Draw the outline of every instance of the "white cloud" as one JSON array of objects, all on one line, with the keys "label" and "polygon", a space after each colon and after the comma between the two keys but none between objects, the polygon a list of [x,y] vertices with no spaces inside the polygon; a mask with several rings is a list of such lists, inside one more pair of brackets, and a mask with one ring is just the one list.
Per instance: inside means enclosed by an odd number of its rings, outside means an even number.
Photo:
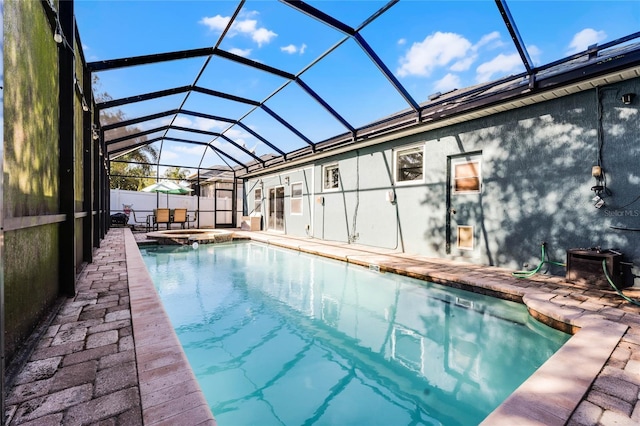
[{"label": "white cloud", "polygon": [[214,131],[223,129],[226,125],[225,123],[214,120],[201,117],[197,117],[194,121],[194,127],[201,130],[210,131]]},{"label": "white cloud", "polygon": [[[201,156],[206,148],[204,145],[197,145],[191,144],[189,145],[182,145],[176,146],[174,147],[175,151],[177,151],[184,154]],[[164,152],[163,150],[163,154],[164,156]]]},{"label": "white cloud", "polygon": [[[244,13],[245,19],[236,19],[231,26],[229,34],[229,37],[233,37],[238,34],[248,35],[260,48],[264,44],[269,43],[273,38],[278,37],[276,33],[263,27],[258,27],[258,20],[247,18],[251,16],[257,16],[258,12],[251,12]],[[213,17],[204,17],[198,22],[206,26],[211,30],[217,32],[222,32],[226,27],[230,21],[230,17],[224,17],[220,15],[217,15]]]},{"label": "white cloud", "polygon": [[457,88],[462,86],[459,76],[449,73],[441,79],[436,82],[433,89],[437,92],[446,92]]},{"label": "white cloud", "polygon": [[589,46],[600,42],[607,38],[607,34],[603,31],[597,31],[591,28],[587,28],[574,35],[574,36],[568,47],[567,54],[571,54],[586,50]]},{"label": "white cloud", "polygon": [[400,59],[401,66],[397,70],[398,75],[402,77],[409,75],[429,76],[436,67],[445,66],[457,59],[464,58],[467,53],[472,46],[470,42],[459,34],[437,32],[428,36],[421,42],[417,42],[413,44],[405,56]]},{"label": "white cloud", "polygon": [[265,28],[257,28],[251,35],[252,38],[258,45],[260,47],[264,44],[268,43],[278,35],[274,32]]},{"label": "white cloud", "polygon": [[407,42],[407,40],[403,38],[402,38],[397,41],[397,44],[401,46],[406,44]]},{"label": "white cloud", "polygon": [[192,122],[189,118],[182,116],[178,116],[174,121],[173,117],[169,118],[165,118],[161,120],[162,125],[168,125],[172,123],[172,119],[173,121],[173,125],[175,126],[184,127],[190,127],[192,126]]},{"label": "white cloud", "polygon": [[213,17],[204,17],[198,22],[208,27],[211,31],[221,32],[225,29],[227,25],[230,20],[230,17],[224,17],[220,15],[217,15]]},{"label": "white cloud", "polygon": [[231,48],[228,52],[242,57],[247,57],[251,54],[252,50],[253,49],[245,49],[235,48]]},{"label": "white cloud", "polygon": [[477,74],[475,79],[480,83],[489,81],[494,74],[499,74],[506,75],[523,67],[523,65],[520,56],[516,53],[508,55],[500,54],[493,59],[478,66],[476,70]]},{"label": "white cloud", "polygon": [[498,47],[504,45],[500,39],[500,35],[498,31],[494,31],[481,37],[481,38],[473,47],[474,50],[478,50],[481,46],[482,47],[491,43],[493,45],[490,47]]},{"label": "white cloud", "polygon": [[168,160],[172,160],[180,158],[178,157],[180,156],[176,153],[172,151],[168,150],[164,149],[166,150],[163,150],[161,155],[162,157],[162,161],[165,162]]},{"label": "white cloud", "polygon": [[306,44],[302,44],[299,48],[296,46],[292,44],[280,48],[281,51],[291,54],[293,54],[297,53],[302,54],[305,52],[306,48]]},{"label": "white cloud", "polygon": [[468,70],[473,63],[477,58],[477,55],[474,55],[467,57],[455,62],[449,69],[455,72],[459,72]]},{"label": "white cloud", "polygon": [[253,34],[257,29],[257,20],[249,19],[242,20],[236,20],[232,26],[232,30],[242,33],[247,34]]},{"label": "white cloud", "polygon": [[297,48],[295,45],[291,44],[287,46],[285,46],[280,48],[281,51],[291,54],[293,54],[297,52]]}]

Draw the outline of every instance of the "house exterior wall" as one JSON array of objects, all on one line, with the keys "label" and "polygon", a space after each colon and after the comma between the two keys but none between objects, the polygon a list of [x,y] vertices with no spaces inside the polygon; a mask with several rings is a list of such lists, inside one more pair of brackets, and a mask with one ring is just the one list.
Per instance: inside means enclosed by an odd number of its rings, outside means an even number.
[{"label": "house exterior wall", "polygon": [[[305,208],[302,216],[289,215],[290,204],[285,202],[285,233],[401,250],[405,252],[517,269],[538,265],[543,241],[551,260],[564,262],[567,249],[581,247],[618,248],[627,259],[640,266],[640,233],[631,230],[640,228],[640,111],[638,98],[629,106],[619,100],[624,93],[640,93],[640,78],[597,88],[440,129],[424,132],[321,159],[292,171],[286,170],[250,179],[245,183],[246,203],[252,210],[254,191],[260,181],[263,189],[263,215],[267,215],[269,188],[283,184],[286,197],[290,197],[290,187],[284,180],[312,182],[304,188]],[[394,183],[394,150],[424,143],[424,178],[419,183]],[[481,173],[481,191],[476,194],[457,194],[452,191],[450,165],[466,158],[479,158]],[[594,206],[592,187],[597,184],[590,171],[598,162],[599,151],[609,193],[604,197],[605,205],[599,209]],[[330,191],[323,190],[323,167],[333,164],[339,165],[339,189]],[[473,225],[473,250],[457,248],[457,225]],[[563,268],[553,268],[551,272],[564,274]]]}]

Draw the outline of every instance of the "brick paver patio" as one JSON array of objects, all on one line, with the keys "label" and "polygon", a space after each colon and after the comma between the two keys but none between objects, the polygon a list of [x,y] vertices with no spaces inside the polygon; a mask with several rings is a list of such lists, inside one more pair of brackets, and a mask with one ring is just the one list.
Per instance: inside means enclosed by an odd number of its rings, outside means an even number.
[{"label": "brick paver patio", "polygon": [[[215,424],[151,283],[138,251],[134,237],[128,229],[110,229],[94,256],[94,261],[80,273],[77,296],[66,301],[9,390],[5,420],[10,425],[59,425],[92,424],[108,425]],[[579,332],[484,423],[492,424],[640,425],[640,309],[612,292],[567,283],[562,278],[538,275],[526,280],[516,279],[507,270],[408,255],[342,243],[328,243],[306,238],[293,238],[261,232],[236,232],[238,236],[293,249],[319,254],[363,265],[376,264],[381,269],[468,289],[524,301],[533,315],[540,319]],[[631,297],[640,298],[640,290],[624,290]]]}]

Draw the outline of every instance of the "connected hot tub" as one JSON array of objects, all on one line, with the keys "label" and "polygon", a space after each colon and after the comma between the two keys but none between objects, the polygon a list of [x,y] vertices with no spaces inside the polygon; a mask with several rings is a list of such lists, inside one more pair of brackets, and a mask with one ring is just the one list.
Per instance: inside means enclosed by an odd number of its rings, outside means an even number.
[{"label": "connected hot tub", "polygon": [[201,244],[207,244],[220,243],[232,241],[233,233],[229,231],[213,229],[183,229],[179,230],[174,230],[156,231],[147,233],[147,238],[156,240],[160,245],[183,245],[196,243]]}]

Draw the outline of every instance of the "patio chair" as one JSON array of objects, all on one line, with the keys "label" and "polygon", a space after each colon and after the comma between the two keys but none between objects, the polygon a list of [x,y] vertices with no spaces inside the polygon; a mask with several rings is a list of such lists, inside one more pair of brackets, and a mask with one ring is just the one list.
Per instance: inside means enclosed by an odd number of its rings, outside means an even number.
[{"label": "patio chair", "polygon": [[133,215],[133,225],[132,223],[133,230],[135,230],[135,226],[138,225],[145,225],[146,231],[148,231],[150,227],[150,224],[148,218],[145,218],[145,221],[138,221],[135,210],[131,209],[130,208],[130,213],[129,217],[131,220],[131,215]]},{"label": "patio chair", "polygon": [[164,223],[167,225],[167,229],[169,229],[170,223],[170,209],[166,208],[157,208],[156,213],[154,221],[154,229],[158,229],[159,225],[160,224]]},{"label": "patio chair", "polygon": [[183,230],[187,221],[187,209],[185,208],[175,208],[172,223],[180,223]]}]

